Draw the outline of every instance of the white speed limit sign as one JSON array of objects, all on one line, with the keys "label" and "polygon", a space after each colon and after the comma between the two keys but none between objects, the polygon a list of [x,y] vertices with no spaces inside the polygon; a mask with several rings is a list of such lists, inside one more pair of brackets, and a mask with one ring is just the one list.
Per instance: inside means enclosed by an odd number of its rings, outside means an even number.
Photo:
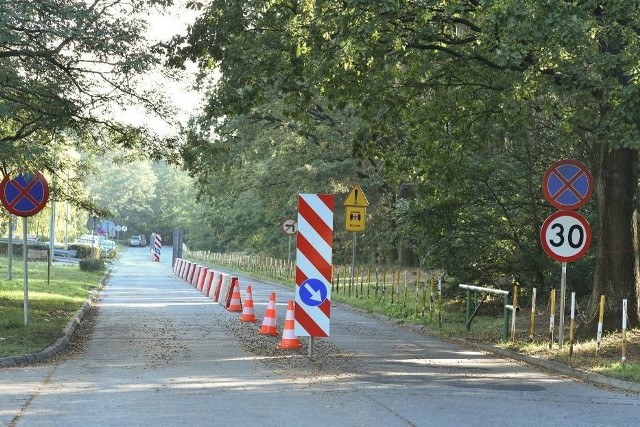
[{"label": "white speed limit sign", "polygon": [[584,217],[573,211],[559,211],[550,215],[543,223],[540,234],[542,246],[545,251],[549,256],[557,261],[564,262],[570,262],[578,260],[586,253],[590,246],[592,237],[590,225]]}]

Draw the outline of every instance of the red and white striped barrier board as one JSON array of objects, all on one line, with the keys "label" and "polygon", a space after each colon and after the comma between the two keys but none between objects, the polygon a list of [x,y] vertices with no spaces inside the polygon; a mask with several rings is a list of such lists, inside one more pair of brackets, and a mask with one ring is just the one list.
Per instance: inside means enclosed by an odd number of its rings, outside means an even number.
[{"label": "red and white striped barrier board", "polygon": [[203,293],[208,297],[210,296],[211,288],[212,283],[215,272],[213,269],[209,269],[204,283]]},{"label": "red and white striped barrier board", "polygon": [[294,333],[298,336],[323,337],[328,337],[330,330],[330,317],[332,270],[333,217],[334,201],[333,195],[325,194],[300,194],[298,198],[298,230],[297,237],[295,313]]},{"label": "red and white striped barrier board", "polygon": [[190,270],[192,267],[192,262],[190,261],[185,261],[183,268],[181,272],[181,278],[186,281],[188,277]]},{"label": "red and white striped barrier board", "polygon": [[231,281],[231,276],[226,273],[221,273],[221,279],[217,295],[216,296],[219,304],[226,308],[227,306],[227,295],[230,289]]},{"label": "red and white striped barrier board", "polygon": [[199,276],[197,283],[197,290],[201,292],[203,292],[204,286],[204,282],[209,270],[207,267],[202,267]]},{"label": "red and white striped barrier board", "polygon": [[196,264],[195,269],[190,281],[189,282],[195,289],[196,287],[198,278],[202,269],[202,267],[201,265],[197,265]]},{"label": "red and white striped barrier board", "polygon": [[218,302],[219,295],[222,277],[222,273],[215,271],[213,276],[210,293],[209,294],[209,298],[215,302]]},{"label": "red and white striped barrier board", "polygon": [[160,257],[162,244],[162,240],[161,235],[154,233],[153,236],[153,244],[151,250],[151,260],[155,262],[160,262]]},{"label": "red and white striped barrier board", "polygon": [[191,283],[197,266],[198,265],[193,262],[191,262],[188,269],[187,274],[186,280],[190,285]]}]

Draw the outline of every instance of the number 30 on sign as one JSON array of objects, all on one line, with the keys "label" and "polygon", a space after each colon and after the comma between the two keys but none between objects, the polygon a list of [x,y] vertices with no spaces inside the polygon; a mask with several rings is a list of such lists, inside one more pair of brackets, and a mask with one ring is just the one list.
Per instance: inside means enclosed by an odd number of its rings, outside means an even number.
[{"label": "number 30 on sign", "polygon": [[571,262],[580,259],[588,250],[591,243],[592,236],[589,224],[585,218],[579,214],[573,211],[559,211],[550,215],[545,221],[542,226],[540,235],[542,246],[546,253],[552,258],[557,261],[564,262]]}]

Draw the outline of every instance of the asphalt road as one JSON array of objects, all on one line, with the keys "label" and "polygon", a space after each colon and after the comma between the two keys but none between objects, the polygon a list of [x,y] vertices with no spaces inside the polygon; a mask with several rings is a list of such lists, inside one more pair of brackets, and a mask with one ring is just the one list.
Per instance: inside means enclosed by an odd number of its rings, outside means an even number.
[{"label": "asphalt road", "polygon": [[30,366],[0,368],[0,426],[165,426],[186,425],[337,426],[477,426],[514,424],[520,426],[638,426],[640,421],[640,397],[599,388],[478,351],[462,348],[384,321],[374,319],[338,305],[332,307],[330,338],[314,340],[313,357],[309,360],[306,343],[300,351],[275,349],[281,338],[257,335],[270,292],[277,292],[278,330],[283,323],[287,300],[293,298],[292,290],[240,277],[243,297],[246,285],[251,284],[258,324],[239,322],[239,315],[224,309],[172,274],[170,266],[170,249],[165,248],[160,263],[149,262],[149,248],[129,248],[113,268],[112,275],[99,300],[93,335],[81,353]]}]

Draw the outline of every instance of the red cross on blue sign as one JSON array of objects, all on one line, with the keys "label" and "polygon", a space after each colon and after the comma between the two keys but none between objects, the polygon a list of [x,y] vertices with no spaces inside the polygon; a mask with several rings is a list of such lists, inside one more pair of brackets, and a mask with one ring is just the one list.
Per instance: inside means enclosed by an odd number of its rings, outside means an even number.
[{"label": "red cross on blue sign", "polygon": [[13,214],[22,217],[32,216],[42,210],[48,201],[49,195],[49,187],[47,181],[40,172],[34,173],[23,173],[12,179],[7,174],[0,183],[0,199],[7,210]]},{"label": "red cross on blue sign", "polygon": [[586,204],[590,199],[593,188],[593,183],[591,174],[588,168],[580,162],[575,160],[563,160],[553,164],[546,172],[543,179],[542,186],[544,195],[547,201],[555,207],[561,210],[574,210],[579,208]]}]

